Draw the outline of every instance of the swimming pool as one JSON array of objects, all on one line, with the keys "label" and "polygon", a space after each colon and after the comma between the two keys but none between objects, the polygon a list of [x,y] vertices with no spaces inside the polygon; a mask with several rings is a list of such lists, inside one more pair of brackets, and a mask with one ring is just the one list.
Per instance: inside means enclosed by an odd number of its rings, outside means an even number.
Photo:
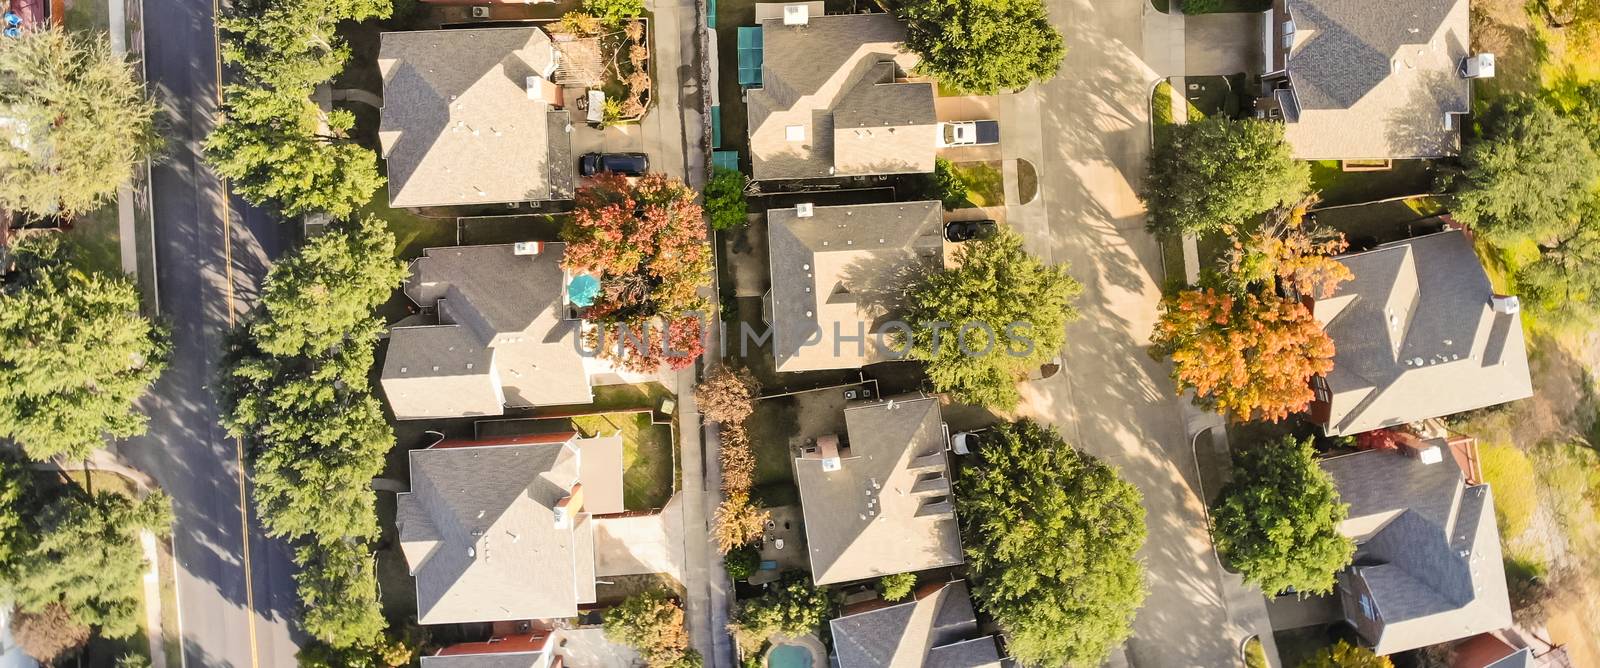
[{"label": "swimming pool", "polygon": [[811,668],[813,664],[813,656],[810,648],[788,643],[775,646],[769,653],[767,657],[767,663],[770,668]]}]

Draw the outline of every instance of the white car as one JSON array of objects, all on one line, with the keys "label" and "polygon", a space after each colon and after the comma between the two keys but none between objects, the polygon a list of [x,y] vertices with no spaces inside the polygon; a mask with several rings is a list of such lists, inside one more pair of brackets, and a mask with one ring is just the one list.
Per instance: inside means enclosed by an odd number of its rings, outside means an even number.
[{"label": "white car", "polygon": [[940,122],[939,147],[987,145],[1000,143],[1000,134],[998,122],[994,120],[980,120],[976,121],[952,122]]},{"label": "white car", "polygon": [[951,450],[957,455],[967,455],[978,449],[981,439],[981,434],[989,430],[986,428],[982,428],[971,431],[954,433],[951,437]]}]

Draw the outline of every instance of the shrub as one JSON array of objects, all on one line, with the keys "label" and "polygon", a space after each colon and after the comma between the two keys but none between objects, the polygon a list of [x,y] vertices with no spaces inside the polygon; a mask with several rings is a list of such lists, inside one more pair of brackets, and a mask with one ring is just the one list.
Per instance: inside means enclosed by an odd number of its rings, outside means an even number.
[{"label": "shrub", "polygon": [[728,629],[743,646],[757,647],[774,634],[797,636],[814,631],[828,619],[831,609],[831,599],[826,591],[813,585],[808,575],[798,570],[786,573],[775,588],[763,596],[741,602]]},{"label": "shrub", "polygon": [[878,581],[877,590],[883,599],[891,602],[904,600],[913,593],[916,583],[916,576],[912,573],[899,573],[885,576]]},{"label": "shrub", "polygon": [[967,185],[956,171],[952,162],[944,158],[940,157],[935,159],[935,168],[933,173],[930,197],[941,201],[944,209],[949,210],[956,209],[967,200],[969,190]]},{"label": "shrub", "polygon": [[1515,446],[1507,443],[1480,443],[1478,448],[1482,473],[1485,480],[1493,488],[1495,512],[1503,537],[1508,540],[1513,540],[1524,533],[1530,524],[1537,505],[1537,484],[1534,465],[1527,455]]},{"label": "shrub", "polygon": [[759,567],[760,557],[759,550],[752,544],[747,544],[734,549],[726,555],[724,562],[725,568],[730,578],[736,581],[745,580],[756,572]]},{"label": "shrub", "polygon": [[583,12],[596,18],[606,26],[612,29],[622,27],[630,19],[644,15],[644,0],[584,0],[582,4]]},{"label": "shrub", "polygon": [[713,230],[729,230],[744,226],[747,222],[748,207],[744,192],[747,180],[741,172],[723,167],[717,167],[705,187],[705,207],[709,214]]}]

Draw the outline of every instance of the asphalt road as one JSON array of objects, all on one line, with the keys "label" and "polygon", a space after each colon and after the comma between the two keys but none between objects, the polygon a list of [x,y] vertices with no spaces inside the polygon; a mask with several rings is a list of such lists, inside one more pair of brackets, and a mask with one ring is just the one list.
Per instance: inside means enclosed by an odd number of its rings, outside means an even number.
[{"label": "asphalt road", "polygon": [[164,107],[163,131],[168,143],[165,157],[153,168],[152,181],[158,289],[161,314],[173,330],[172,364],[142,405],[151,420],[148,435],[117,445],[117,451],[128,463],[150,474],[173,498],[176,519],[174,535],[184,666],[293,666],[298,639],[291,633],[295,598],[288,550],[281,542],[265,538],[252,517],[247,530],[242,508],[246,493],[237,444],[219,425],[219,405],[214,393],[223,343],[232,321],[252,307],[257,287],[269,264],[288,245],[291,227],[237,201],[224,208],[222,183],[201,161],[201,143],[216,121],[218,80],[212,6],[195,0],[145,0],[144,21],[147,78]]}]

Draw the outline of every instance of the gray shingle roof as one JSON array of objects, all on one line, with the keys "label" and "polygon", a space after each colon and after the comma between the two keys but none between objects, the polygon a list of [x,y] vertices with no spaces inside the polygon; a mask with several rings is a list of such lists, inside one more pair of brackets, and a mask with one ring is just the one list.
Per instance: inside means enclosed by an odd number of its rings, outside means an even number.
[{"label": "gray shingle roof", "polygon": [[1467,0],[1421,0],[1400,3],[1387,0],[1286,0],[1295,31],[1286,68],[1299,107],[1298,119],[1287,124],[1286,135],[1299,159],[1409,158],[1453,155],[1459,151],[1459,130],[1445,128],[1445,113],[1464,113],[1470,109],[1470,81],[1457,76],[1456,68],[1469,52]]},{"label": "gray shingle roof", "polygon": [[548,243],[538,255],[516,255],[512,245],[471,246],[427,249],[413,264],[404,291],[410,299],[424,308],[435,307],[437,325],[393,328],[381,378],[384,392],[397,419],[408,419],[502,414],[504,406],[531,406],[588,403],[593,397],[582,355],[577,351],[579,321],[565,318],[564,296],[566,279],[560,263],[565,244]]},{"label": "gray shingle roof", "polygon": [[957,580],[912,601],[846,616],[831,620],[830,625],[840,668],[883,668],[892,667],[974,668],[1000,665],[1000,658],[994,636],[975,637],[977,626],[966,583]]},{"label": "gray shingle roof", "polygon": [[1351,505],[1350,516],[1340,530],[1359,542],[1354,565],[1339,576],[1345,614],[1380,655],[1458,639],[1511,625],[1511,615],[1489,485],[1468,486],[1453,456],[1430,465],[1392,451],[1373,450],[1326,459],[1320,463],[1334,479],[1343,501]]},{"label": "gray shingle roof", "polygon": [[576,615],[578,604],[594,602],[593,527],[581,513],[565,526],[557,526],[554,508],[579,481],[581,440],[565,443],[491,444],[411,450],[411,491],[398,496],[397,523],[402,549],[416,581],[419,623],[427,624],[556,618]]},{"label": "gray shingle roof", "polygon": [[953,565],[963,561],[955,515],[951,504],[945,435],[937,398],[902,396],[879,401],[853,403],[844,410],[848,449],[841,449],[841,468],[825,472],[820,459],[801,458],[795,462],[812,570],[816,584],[830,584]]},{"label": "gray shingle roof", "polygon": [[378,64],[384,81],[384,106],[381,112],[380,139],[387,162],[391,206],[401,207],[434,206],[571,198],[573,172],[565,111],[552,109],[548,101],[529,99],[527,77],[555,75],[552,41],[541,29],[528,27],[396,32],[382,34]]},{"label": "gray shingle roof", "polygon": [[[908,279],[926,270],[942,266],[942,208],[939,202],[913,202],[815,208],[812,218],[797,217],[795,208],[768,210],[774,358],[779,372],[851,368],[893,359],[892,341],[885,341],[891,349],[883,349],[874,333],[886,322],[894,319],[896,302]],[[865,331],[867,339],[861,343],[842,340]],[[805,344],[820,328],[821,336],[814,344]]]},{"label": "gray shingle roof", "polygon": [[[937,132],[931,82],[901,82],[897,78],[914,67],[917,57],[904,51],[905,29],[894,17],[885,14],[812,16],[806,26],[785,26],[781,18],[763,20],[763,86],[745,93],[754,179],[824,178],[831,176],[928,172],[933,169]],[[790,126],[801,127],[802,138],[792,141],[788,134]]]},{"label": "gray shingle roof", "polygon": [[1494,405],[1532,396],[1520,314],[1496,314],[1491,307],[1492,289],[1469,240],[1460,231],[1448,231],[1384,245],[1376,249],[1339,258],[1355,275],[1331,297],[1316,301],[1313,311],[1336,345],[1334,368],[1326,377],[1330,394],[1324,428],[1329,435],[1353,434]]}]

